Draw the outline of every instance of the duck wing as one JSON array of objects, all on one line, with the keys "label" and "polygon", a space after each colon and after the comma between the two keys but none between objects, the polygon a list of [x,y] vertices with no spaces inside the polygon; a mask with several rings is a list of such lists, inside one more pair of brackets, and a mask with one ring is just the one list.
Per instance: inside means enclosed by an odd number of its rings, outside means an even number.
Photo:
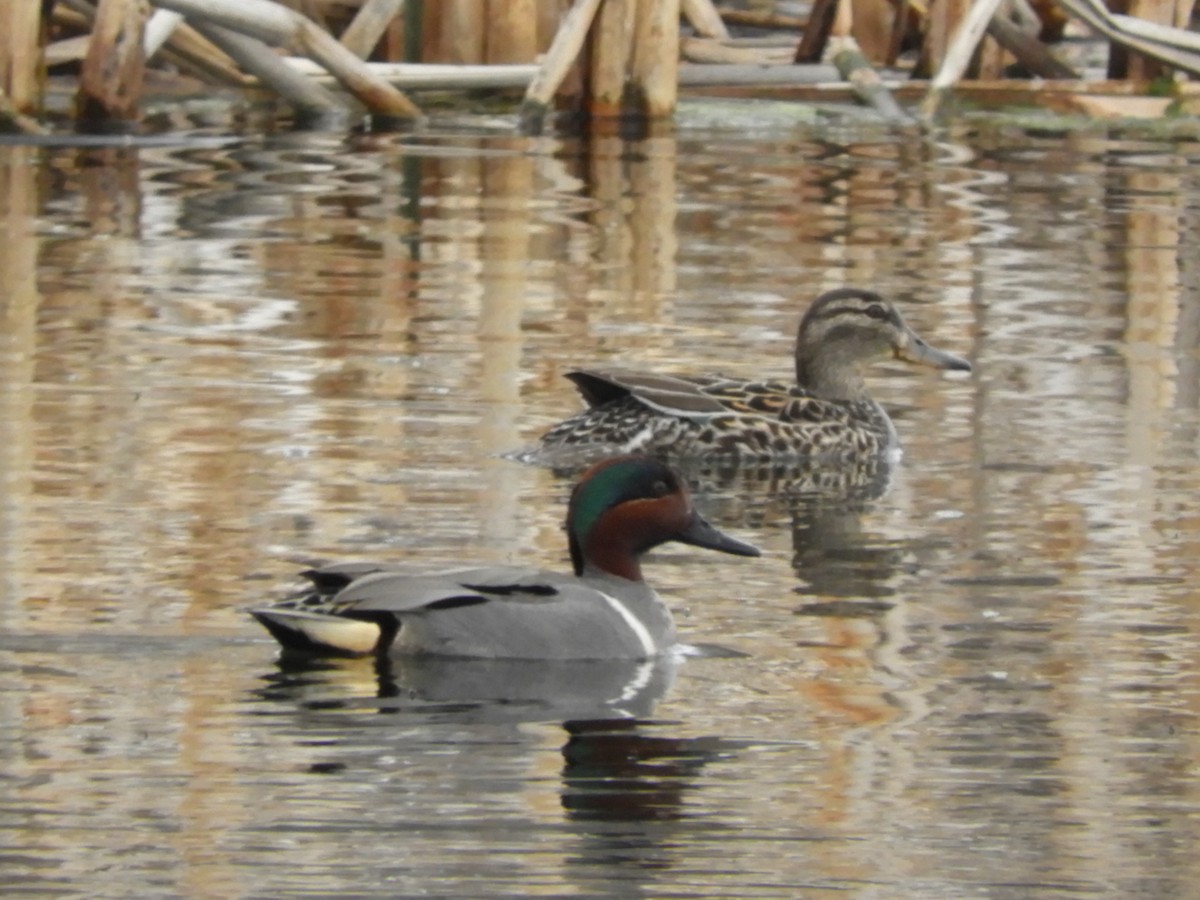
[{"label": "duck wing", "polygon": [[318,568],[302,573],[314,584],[314,589],[278,604],[248,610],[287,650],[355,655],[378,652],[390,646],[399,631],[402,618],[437,611],[476,606],[499,600],[533,603],[553,601],[558,595],[565,577],[528,568],[500,567],[471,568],[420,575],[398,566],[370,563],[349,563]]},{"label": "duck wing", "polygon": [[[574,383],[589,407],[595,408],[616,401],[631,399],[659,413],[688,418],[699,418],[751,410],[738,407],[745,399],[737,389],[746,383],[719,376],[674,376],[643,372],[616,367],[593,367],[569,372],[565,375]],[[786,393],[786,385],[773,383]],[[769,383],[763,382],[763,391]]]}]

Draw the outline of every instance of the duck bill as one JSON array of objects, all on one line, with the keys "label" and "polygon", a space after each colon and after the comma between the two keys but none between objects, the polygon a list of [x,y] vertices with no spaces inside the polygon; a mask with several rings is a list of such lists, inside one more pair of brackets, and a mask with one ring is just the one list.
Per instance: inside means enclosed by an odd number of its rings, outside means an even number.
[{"label": "duck bill", "polygon": [[674,536],[675,540],[686,544],[741,556],[756,557],[761,555],[761,551],[755,546],[738,540],[720,531],[698,515],[694,515],[688,525]]},{"label": "duck bill", "polygon": [[945,370],[970,371],[972,367],[969,362],[962,358],[933,347],[913,333],[909,332],[905,341],[895,348],[895,357],[910,363],[932,367]]}]

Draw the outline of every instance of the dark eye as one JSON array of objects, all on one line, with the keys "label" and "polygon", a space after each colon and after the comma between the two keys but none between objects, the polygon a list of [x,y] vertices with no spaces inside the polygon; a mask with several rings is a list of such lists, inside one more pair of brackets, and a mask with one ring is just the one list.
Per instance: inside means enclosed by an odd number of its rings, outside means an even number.
[{"label": "dark eye", "polygon": [[885,320],[889,317],[887,311],[881,306],[877,304],[872,305],[867,307],[865,311],[869,317],[880,320]]},{"label": "dark eye", "polygon": [[671,489],[667,482],[661,479],[654,481],[651,487],[651,494],[655,497],[662,497],[671,493]]}]

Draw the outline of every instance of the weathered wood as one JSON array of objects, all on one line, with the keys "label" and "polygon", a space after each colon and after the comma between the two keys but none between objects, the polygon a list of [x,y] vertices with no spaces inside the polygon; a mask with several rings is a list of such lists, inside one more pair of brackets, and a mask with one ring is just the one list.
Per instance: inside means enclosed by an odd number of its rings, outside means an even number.
[{"label": "weathered wood", "polygon": [[[369,63],[374,74],[404,89],[428,89],[457,90],[479,88],[527,88],[541,70],[538,65],[500,65],[456,66],[435,64]],[[679,66],[679,85],[689,87],[719,85],[808,85],[841,81],[841,75],[833,65],[689,64]],[[334,81],[333,77],[316,63],[304,57],[286,57],[287,63],[298,71],[322,83]]]},{"label": "weathered wood", "polygon": [[812,7],[809,20],[794,55],[794,63],[815,63],[821,60],[837,14],[839,0],[815,0]]},{"label": "weathered wood", "polygon": [[920,108],[920,117],[927,123],[932,122],[936,117],[946,93],[963,75],[1001,0],[976,0],[953,36],[946,51],[943,63],[931,83],[930,88]]},{"label": "weathered wood", "polygon": [[595,16],[601,0],[576,0],[565,16],[554,40],[543,58],[541,67],[527,90],[519,111],[520,129],[527,134],[540,134],[554,94],[579,54]]},{"label": "weathered wood", "polygon": [[722,39],[729,38],[730,34],[720,14],[710,0],[681,0],[681,10],[684,17],[700,36]]},{"label": "weathered wood", "polygon": [[727,7],[718,7],[717,11],[726,25],[733,25],[746,26],[765,29],[775,29],[791,31],[802,31],[806,26],[808,20],[800,17],[781,14],[768,11],[746,10]]},{"label": "weathered wood", "polygon": [[[1115,10],[1144,21],[1169,26],[1176,26],[1176,0],[1128,0],[1127,8]],[[1122,75],[1135,81],[1146,83],[1162,76],[1165,72],[1165,67],[1161,61],[1137,52],[1125,54],[1125,69]]]},{"label": "weathered wood", "polygon": [[106,129],[131,126],[139,119],[144,67],[143,32],[145,17],[140,0],[99,0],[91,42],[81,70],[76,101],[76,120],[82,127]]},{"label": "weathered wood", "polygon": [[291,105],[299,117],[307,119],[328,117],[346,110],[334,95],[313,80],[298,72],[259,40],[208,21],[197,21],[194,26],[200,34]]},{"label": "weathered wood", "polygon": [[1194,75],[1200,75],[1200,35],[1178,28],[1171,28],[1150,23],[1124,15],[1111,14],[1099,0],[1060,0],[1061,4],[1074,15],[1082,19],[1106,37],[1134,50],[1153,57]]},{"label": "weathered wood", "polygon": [[630,79],[625,112],[651,119],[665,118],[673,115],[678,93],[679,35],[680,0],[641,0],[635,11],[635,31],[633,53],[630,65]]},{"label": "weathered wood", "polygon": [[487,0],[487,30],[485,36],[485,61],[489,63],[504,64],[530,63],[536,60],[538,49],[538,19],[537,0]]},{"label": "weathered wood", "polygon": [[941,69],[951,41],[971,6],[970,0],[932,0],[929,6],[927,22],[921,55],[917,68],[917,74],[933,74]]},{"label": "weathered wood", "polygon": [[184,21],[184,17],[179,13],[160,9],[153,12],[146,23],[143,38],[143,49],[146,61],[150,60],[170,38],[174,32]]},{"label": "weathered wood", "polygon": [[710,39],[684,37],[680,41],[681,58],[690,62],[744,64],[791,64],[794,53],[792,46],[774,47],[752,47],[730,46],[719,41]]},{"label": "weathered wood", "polygon": [[830,38],[828,55],[844,79],[850,83],[860,101],[870,106],[891,122],[908,122],[912,119],[898,104],[879,76],[862,53],[852,36]]},{"label": "weathered wood", "polygon": [[[184,22],[184,18],[181,14],[164,10],[156,10],[146,23],[143,35],[143,49],[145,61],[149,61],[171,37],[176,28]],[[48,67],[85,59],[91,42],[91,35],[81,35],[56,42],[47,46],[44,53],[45,62]]]},{"label": "weathered wood", "polygon": [[0,89],[0,132],[15,131],[27,135],[44,135],[50,133],[37,120],[17,109],[4,92]]},{"label": "weathered wood", "polygon": [[590,94],[587,101],[589,115],[599,118],[619,117],[623,106],[634,37],[636,0],[606,0],[596,19],[591,46]]},{"label": "weathered wood", "polygon": [[209,20],[220,26],[255,37],[266,42],[290,45],[318,62],[334,75],[345,89],[355,96],[373,114],[398,119],[415,119],[421,116],[420,110],[397,89],[372,75],[362,61],[330,35],[306,17],[266,0],[152,0],[156,6],[181,12],[190,18]]},{"label": "weathered wood", "polygon": [[894,6],[887,0],[848,0],[852,21],[849,34],[853,36],[865,61],[876,64],[887,63],[891,40],[891,36],[898,14]]},{"label": "weathered wood", "polygon": [[686,64],[679,67],[679,83],[681,87],[738,86],[783,86],[828,84],[837,82],[841,86],[845,86],[836,67],[826,64],[776,65],[700,64]]},{"label": "weathered wood", "polygon": [[1002,17],[994,17],[988,26],[988,34],[1013,55],[1016,60],[1032,75],[1043,78],[1056,79],[1069,79],[1080,77],[1072,68],[1054,57],[1034,35],[1023,31],[1017,25]]},{"label": "weathered wood", "polygon": [[39,3],[27,2],[0,2],[0,92],[4,93],[11,109],[21,114],[36,114],[40,111],[43,68],[40,51],[41,31]]},{"label": "weathered wood", "polygon": [[[437,62],[452,64],[479,64],[485,62],[485,16],[481,15],[484,5],[483,0],[439,0],[437,8],[439,22],[438,31],[440,38],[435,58]],[[426,15],[426,19],[434,11],[430,10]]]},{"label": "weathered wood", "polygon": [[365,0],[353,19],[340,36],[340,43],[361,59],[368,58],[392,22],[404,7],[405,0]]},{"label": "weathered wood", "polygon": [[[482,88],[527,88],[541,68],[536,64],[506,65],[453,65],[410,63],[368,63],[369,70],[376,76],[402,89],[426,89],[459,90]],[[320,65],[305,57],[286,57],[287,64],[298,72],[321,82],[334,81],[333,77]]]}]

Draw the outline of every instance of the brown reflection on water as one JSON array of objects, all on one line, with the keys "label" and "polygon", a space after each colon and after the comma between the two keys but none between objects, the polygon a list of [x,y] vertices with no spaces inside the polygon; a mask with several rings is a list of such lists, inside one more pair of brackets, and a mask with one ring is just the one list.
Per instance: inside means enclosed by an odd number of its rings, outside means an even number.
[{"label": "brown reflection on water", "polygon": [[[600,890],[776,896],[870,885],[900,897],[1021,896],[1047,890],[1169,894],[1194,880],[1195,786],[1198,698],[1193,590],[1197,555],[1197,299],[1188,260],[1196,154],[1097,138],[1010,139],[961,133],[933,142],[866,135],[751,138],[723,133],[589,144],[471,135],[431,137],[292,135],[214,146],[86,152],[0,148],[4,219],[0,410],[4,571],[0,586],[0,768],[13,787],[2,813],[23,886],[77,891],[103,873],[121,888],[229,896],[297,891],[401,895],[452,884],[474,893]],[[363,664],[284,672],[242,607],[281,592],[301,560],[381,556],[435,565],[518,560],[564,568],[563,478],[500,458],[579,404],[561,371],[590,361],[786,377],[797,318],[811,295],[847,282],[892,293],[922,335],[978,364],[969,379],[881,367],[871,385],[894,413],[906,454],[892,476],[818,494],[773,478],[702,479],[698,500],[714,521],[768,551],[755,562],[666,547],[646,567],[691,641],[723,644],[751,655],[692,658],[636,725],[584,727],[477,697],[481,681],[439,679],[463,695],[430,697]]]}]

